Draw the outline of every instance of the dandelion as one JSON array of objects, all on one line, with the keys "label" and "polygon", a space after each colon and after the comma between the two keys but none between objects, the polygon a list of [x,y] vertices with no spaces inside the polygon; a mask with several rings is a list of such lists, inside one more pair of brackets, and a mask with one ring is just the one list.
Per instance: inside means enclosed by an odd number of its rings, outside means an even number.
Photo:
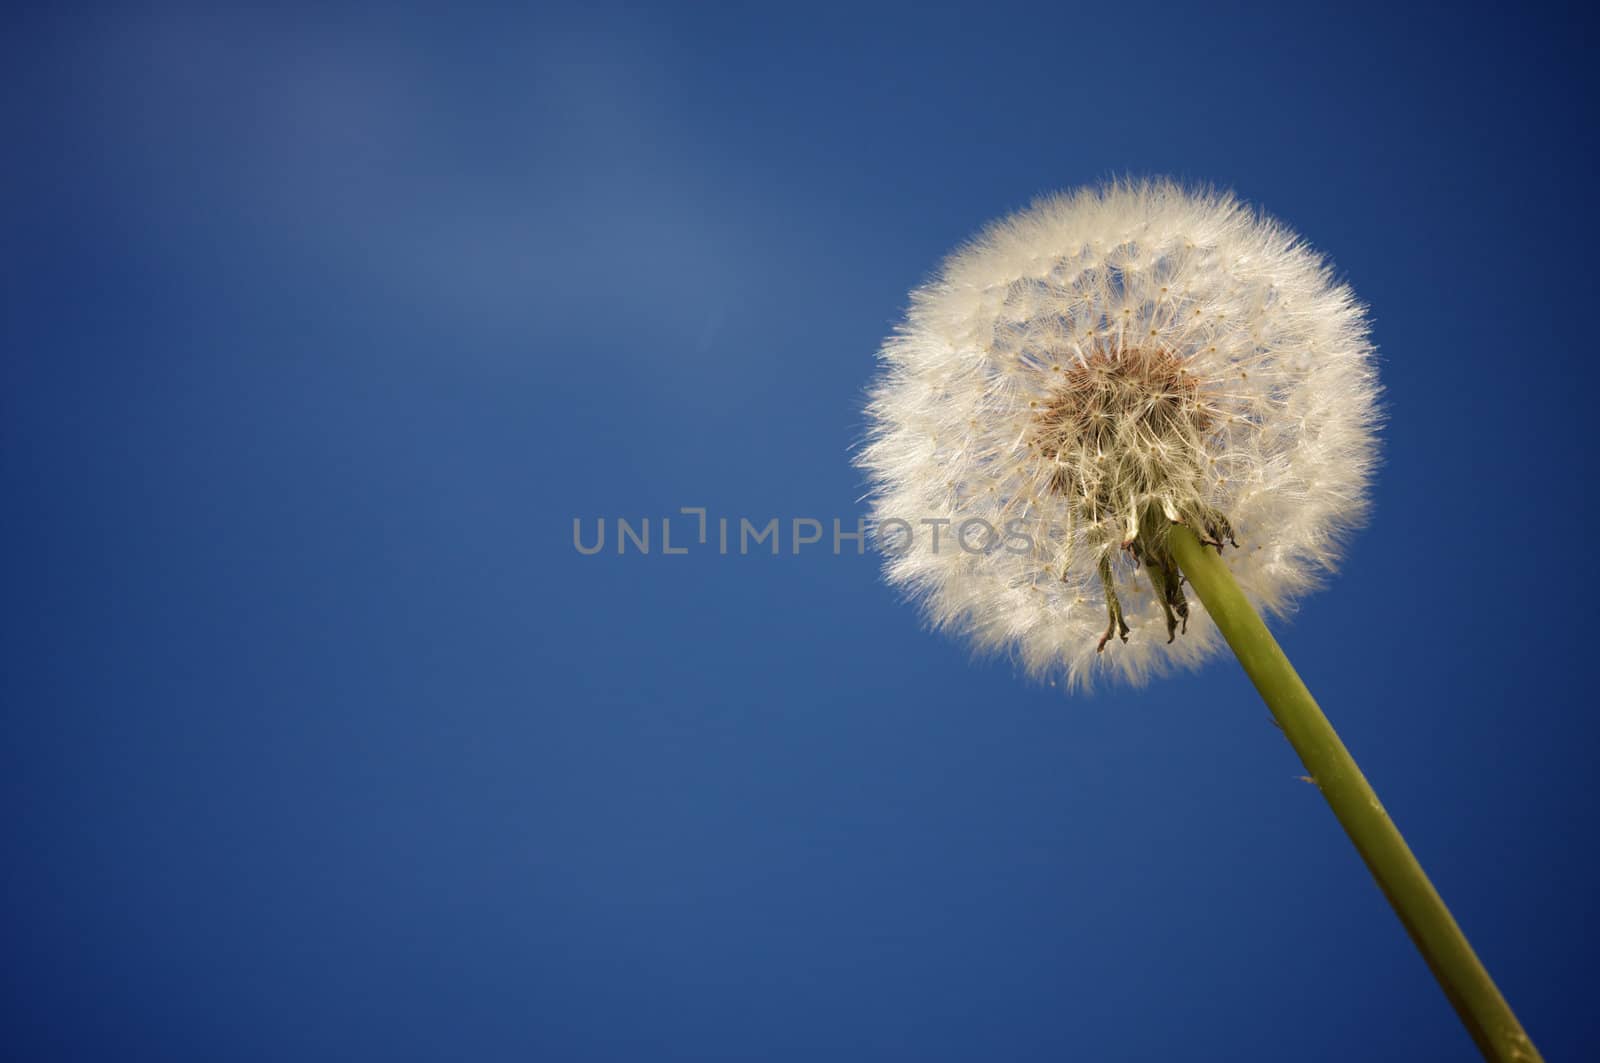
[{"label": "dandelion", "polygon": [[1364,308],[1323,259],[1288,229],[1229,196],[1151,181],[1119,183],[1048,198],[987,228],[914,293],[904,323],[881,349],[882,373],[870,396],[870,434],[857,459],[870,478],[872,515],[880,529],[927,529],[931,534],[880,535],[888,579],[920,602],[933,626],[965,635],[979,651],[1009,652],[1032,674],[1082,689],[1101,676],[1133,682],[1203,661],[1226,641],[1271,709],[1485,1054],[1492,1059],[1538,1059],[1536,1052],[1356,765],[1256,612],[1282,615],[1335,568],[1345,536],[1363,521],[1376,458],[1379,390]]},{"label": "dandelion", "polygon": [[1240,542],[1228,564],[1248,595],[1279,614],[1335,565],[1343,535],[1362,520],[1375,456],[1378,390],[1363,308],[1317,255],[1287,230],[1224,195],[1191,194],[1169,183],[1122,184],[1051,198],[990,227],[917,292],[904,325],[883,347],[884,375],[871,400],[872,438],[859,457],[874,482],[873,508],[877,519],[973,521],[1019,530],[1028,547],[971,551],[916,535],[888,561],[887,577],[921,599],[934,625],[967,634],[980,650],[1012,650],[1030,672],[1082,687],[1100,673],[1136,682],[1177,665],[1195,665],[1219,646],[1214,627],[1186,598],[1165,539],[1171,521],[1186,523],[1213,544]]}]

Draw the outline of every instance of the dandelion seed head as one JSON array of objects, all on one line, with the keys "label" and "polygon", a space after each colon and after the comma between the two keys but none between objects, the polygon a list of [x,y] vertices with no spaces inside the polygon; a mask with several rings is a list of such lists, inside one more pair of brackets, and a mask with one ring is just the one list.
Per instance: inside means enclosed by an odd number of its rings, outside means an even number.
[{"label": "dandelion seed head", "polygon": [[[886,577],[918,600],[933,626],[965,635],[978,650],[1010,652],[1029,673],[1079,688],[1102,676],[1136,682],[1205,659],[1221,642],[1199,602],[1183,602],[1175,568],[1164,561],[1164,529],[1177,519],[1205,536],[1237,540],[1224,557],[1248,596],[1280,615],[1336,565],[1345,535],[1362,521],[1377,451],[1378,389],[1364,309],[1320,257],[1287,229],[1227,195],[1147,181],[1123,182],[1051,197],[992,225],[948,259],[936,277],[912,293],[907,317],[880,350],[881,371],[869,402],[870,433],[857,458],[870,479],[872,517],[909,521],[918,529],[886,554]],[[987,550],[961,549],[949,533],[935,546],[925,521],[980,522],[1000,533]]]}]

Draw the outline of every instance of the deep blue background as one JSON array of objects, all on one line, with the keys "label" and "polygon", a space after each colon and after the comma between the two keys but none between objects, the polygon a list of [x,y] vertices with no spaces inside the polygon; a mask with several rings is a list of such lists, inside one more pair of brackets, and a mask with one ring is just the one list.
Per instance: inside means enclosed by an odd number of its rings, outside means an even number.
[{"label": "deep blue background", "polygon": [[855,517],[864,485],[849,463],[875,347],[940,256],[986,221],[1048,191],[1128,172],[1230,185],[1310,236],[1371,305],[1391,418],[1373,525],[1282,637],[1549,1059],[1593,1053],[1597,896],[1591,462],[1596,418],[1592,78],[1581,69],[1584,28],[1537,9],[1460,11],[1420,21],[1402,11],[1051,3],[1031,10],[607,9],[595,4],[510,18],[142,13],[5,17],[0,227],[5,618],[0,760],[4,1055],[21,1060],[845,1060],[1468,1059],[1472,1046],[1256,696],[1230,661],[1144,689],[1069,698],[922,629],[864,556],[577,556],[571,518],[661,517],[693,504],[728,517]]}]

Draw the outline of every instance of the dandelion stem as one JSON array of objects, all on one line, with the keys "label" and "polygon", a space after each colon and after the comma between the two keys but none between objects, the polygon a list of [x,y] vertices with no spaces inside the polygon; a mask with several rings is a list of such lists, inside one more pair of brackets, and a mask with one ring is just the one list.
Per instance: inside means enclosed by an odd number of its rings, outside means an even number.
[{"label": "dandelion stem", "polygon": [[1362,857],[1486,1060],[1525,1063],[1542,1059],[1340,738],[1217,553],[1208,552],[1188,526],[1173,524],[1168,544],[1178,563]]}]

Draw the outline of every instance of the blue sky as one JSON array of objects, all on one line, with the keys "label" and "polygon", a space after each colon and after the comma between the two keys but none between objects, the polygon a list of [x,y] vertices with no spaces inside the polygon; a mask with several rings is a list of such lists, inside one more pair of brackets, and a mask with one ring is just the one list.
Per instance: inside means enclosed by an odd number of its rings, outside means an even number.
[{"label": "blue sky", "polygon": [[879,580],[873,556],[577,555],[573,517],[854,517],[865,484],[850,462],[876,346],[945,250],[1039,194],[1120,174],[1164,174],[1233,188],[1306,234],[1371,306],[1389,417],[1374,517],[1331,584],[1279,633],[1548,1059],[1577,1058],[1594,1045],[1596,860],[1590,524],[1593,90],[1578,27],[1552,9],[1473,9],[1422,22],[1402,8],[1054,5],[953,9],[546,6],[517,15],[180,12],[7,16],[0,213],[0,478],[9,504],[0,770],[4,1029],[18,1059],[872,1060],[1463,1059],[1473,1047],[1264,709],[1231,661],[1149,687],[1071,698],[933,633]]}]

